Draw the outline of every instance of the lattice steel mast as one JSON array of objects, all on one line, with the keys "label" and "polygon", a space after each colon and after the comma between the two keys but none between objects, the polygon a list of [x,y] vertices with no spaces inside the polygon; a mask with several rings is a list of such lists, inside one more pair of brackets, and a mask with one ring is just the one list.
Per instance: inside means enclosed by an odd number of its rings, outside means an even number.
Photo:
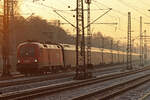
[{"label": "lattice steel mast", "polygon": [[128,36],[127,41],[127,69],[132,69],[132,47],[131,34],[131,14],[132,13],[128,12],[128,29],[127,38]]},{"label": "lattice steel mast", "polygon": [[87,65],[91,65],[91,35],[92,37],[91,31],[91,27],[90,22],[91,24],[90,19],[91,21],[90,14],[90,8],[91,0],[87,0],[85,1],[87,4],[87,25],[89,25],[87,28]]},{"label": "lattice steel mast", "polygon": [[77,0],[76,16],[76,25],[77,23],[76,28],[77,26],[76,31],[76,67],[77,67],[76,72],[76,76],[75,78],[77,79],[84,78],[86,77],[86,73],[85,58],[85,45],[84,30],[84,12],[83,8],[84,10],[83,4],[83,0]]},{"label": "lattice steel mast", "polygon": [[144,65],[143,52],[143,39],[142,26],[142,17],[140,15],[140,65],[143,66]]}]

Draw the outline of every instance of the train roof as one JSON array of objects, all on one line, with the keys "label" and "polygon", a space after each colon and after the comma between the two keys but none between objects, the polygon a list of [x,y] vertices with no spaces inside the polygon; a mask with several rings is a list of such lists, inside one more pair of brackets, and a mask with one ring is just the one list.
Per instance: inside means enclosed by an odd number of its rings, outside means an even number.
[{"label": "train roof", "polygon": [[[60,45],[54,44],[46,44],[38,42],[31,42],[25,41],[27,42],[20,43],[18,46],[18,47],[22,45],[29,44],[35,44],[39,46],[40,48],[53,49],[60,49],[61,47],[61,45],[64,49],[65,50],[72,50],[72,51],[76,50],[76,46],[71,44],[58,44]],[[119,54],[126,54],[126,52],[114,50],[107,49],[101,48],[91,47],[91,51],[96,52],[102,52],[103,51],[105,53],[109,53],[113,52],[113,54],[118,54],[119,51]],[[131,54],[134,55],[138,55],[140,54],[134,53]]]},{"label": "train roof", "polygon": [[[120,55],[121,54],[125,55],[126,53],[126,52],[114,50],[107,49],[101,48],[91,47],[91,51],[96,52],[102,52],[103,51],[105,53],[111,53],[112,50],[113,54],[118,54],[118,51]],[[76,48],[76,46],[75,45],[67,44],[61,44],[65,50],[75,50]],[[134,53],[131,54],[134,55],[138,55],[140,54]],[[86,46],[86,48],[87,48],[87,47]]]},{"label": "train roof", "polygon": [[[101,48],[91,47],[91,51],[98,52],[102,52],[103,49],[103,52],[108,53],[110,53],[110,49],[105,49]],[[75,50],[76,49],[75,45],[65,44],[61,44],[64,48],[66,50]],[[115,51],[118,52],[116,50],[112,50],[114,53]],[[87,47],[86,46],[86,48],[87,48]]]},{"label": "train roof", "polygon": [[53,49],[57,49],[61,48],[60,45],[52,44],[45,44],[38,42],[27,42],[29,41],[21,43],[17,46],[19,47],[23,45],[30,44],[34,44],[39,46],[39,48]]}]

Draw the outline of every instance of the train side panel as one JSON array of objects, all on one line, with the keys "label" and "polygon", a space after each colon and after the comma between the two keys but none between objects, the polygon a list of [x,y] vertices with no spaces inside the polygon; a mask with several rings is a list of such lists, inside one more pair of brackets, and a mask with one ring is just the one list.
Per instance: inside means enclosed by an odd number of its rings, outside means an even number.
[{"label": "train side panel", "polygon": [[111,62],[111,54],[106,52],[104,52],[104,63],[106,64],[110,64]]},{"label": "train side panel", "polygon": [[49,66],[50,62],[49,64],[49,57],[48,59],[49,53],[48,49],[45,49],[41,48],[40,51],[39,64],[40,69],[41,68],[47,66]]},{"label": "train side panel", "polygon": [[62,51],[60,47],[58,48],[52,48],[48,47],[50,48],[45,48],[43,49],[42,47],[40,54],[41,55],[40,58],[40,66],[38,67],[42,68],[49,67],[50,70],[52,67],[59,67],[57,66],[61,67],[59,66],[63,67],[64,65],[63,60],[63,56]]},{"label": "train side panel", "polygon": [[76,54],[75,50],[68,49],[64,49],[64,55],[66,67],[68,66],[71,67],[75,67],[76,65]]},{"label": "train side panel", "polygon": [[99,65],[102,61],[102,57],[100,52],[98,52],[92,51],[91,58],[91,63],[94,65]]},{"label": "train side panel", "polygon": [[49,53],[50,57],[49,61],[51,66],[60,66],[61,65],[62,66],[63,65],[63,61],[61,49],[51,49],[49,50],[50,52],[49,51],[50,55]]}]

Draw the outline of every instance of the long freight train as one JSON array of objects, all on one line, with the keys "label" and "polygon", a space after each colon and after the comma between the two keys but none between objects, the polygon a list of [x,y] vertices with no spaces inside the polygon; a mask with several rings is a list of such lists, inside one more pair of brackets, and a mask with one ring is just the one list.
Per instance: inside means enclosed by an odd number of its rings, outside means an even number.
[{"label": "long freight train", "polygon": [[[70,68],[75,68],[76,64],[76,52],[75,45],[63,44],[58,44],[60,45],[54,44],[43,44],[43,43],[27,41],[27,42],[20,43],[17,48],[17,69],[20,73],[25,74],[42,73],[49,72],[64,71],[69,69]],[[94,66],[102,64],[112,64],[122,63],[126,62],[126,52],[119,51],[106,49],[92,47],[91,50],[91,64]],[[132,58],[135,62],[138,59],[139,55],[135,53],[132,53]]]}]

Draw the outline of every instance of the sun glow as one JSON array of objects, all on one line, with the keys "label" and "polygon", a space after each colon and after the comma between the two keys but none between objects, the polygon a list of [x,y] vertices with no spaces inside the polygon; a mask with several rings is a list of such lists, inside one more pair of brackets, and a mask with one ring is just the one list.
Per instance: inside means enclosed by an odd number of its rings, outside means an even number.
[{"label": "sun glow", "polygon": [[19,12],[22,16],[26,18],[32,15],[34,12],[33,7],[34,9],[34,4],[31,2],[26,2],[25,0],[19,3]]},{"label": "sun glow", "polygon": [[[43,18],[48,20],[51,19],[56,19],[57,18],[52,11],[52,9],[48,8],[48,5],[47,7],[43,5],[45,4],[41,2],[33,2],[30,0],[25,0],[21,2],[20,3],[20,12],[22,16],[26,18],[32,15],[39,16]],[[47,4],[49,4],[48,2]]]},{"label": "sun glow", "polygon": [[[149,14],[150,13],[146,10],[150,8],[149,7],[148,5],[150,4],[148,1],[136,0],[120,0],[122,1],[116,0],[93,0],[92,4],[91,5],[91,9],[97,9],[102,8],[100,9],[112,8],[112,11],[111,11],[97,21],[97,23],[102,22],[106,23],[110,23],[117,22],[118,24],[117,26],[105,25],[94,25],[96,24],[91,25],[91,26],[95,33],[99,31],[100,32],[106,35],[114,37],[120,37],[125,36],[126,38],[127,28],[127,21],[128,23],[127,17],[128,19],[127,13],[130,11],[132,15],[132,30],[134,30],[133,34],[131,35],[136,36],[140,35],[139,34],[139,16],[142,16],[143,14],[143,22],[149,22],[149,17],[148,19]],[[55,13],[54,14],[53,9],[50,8],[53,7],[57,9],[62,10],[64,9],[67,10],[75,9],[76,7],[76,0],[44,0],[46,1],[41,0],[37,2],[33,2],[33,0],[23,0],[19,3],[20,5],[20,11],[21,15],[27,18],[32,15],[39,16],[45,19],[50,20],[55,20],[53,19],[60,20],[65,23],[66,23],[64,20]],[[75,25],[75,18],[71,17],[76,13],[71,12],[60,12],[61,14]],[[91,21],[93,20],[104,13],[105,11],[91,10]],[[73,30],[73,26],[68,28],[69,25],[60,25],[72,31]],[[148,30],[148,25],[147,27],[146,25],[142,27],[146,27]],[[86,23],[86,17],[85,18],[85,25]],[[72,7],[69,9],[68,6]],[[85,11],[85,16],[86,16],[86,12]],[[93,2],[96,1],[98,2]],[[86,9],[86,4],[85,7]]]}]

